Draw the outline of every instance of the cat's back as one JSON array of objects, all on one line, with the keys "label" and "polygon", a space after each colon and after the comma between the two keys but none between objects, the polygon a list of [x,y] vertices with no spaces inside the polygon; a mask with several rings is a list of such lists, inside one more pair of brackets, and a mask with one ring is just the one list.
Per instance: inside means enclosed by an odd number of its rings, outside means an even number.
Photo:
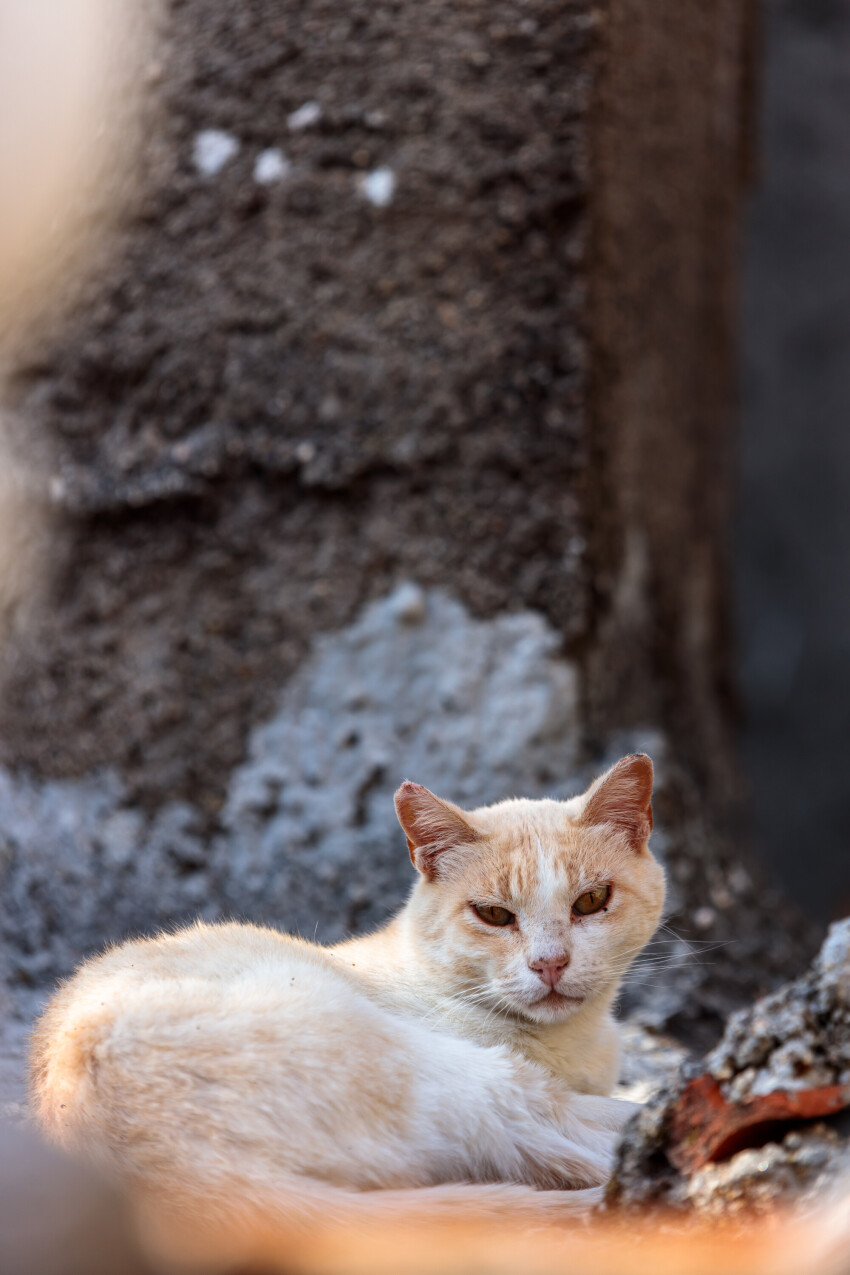
[{"label": "cat's back", "polygon": [[107,1064],[114,1076],[127,1067],[127,1077],[144,1075],[147,1061],[167,1045],[174,1055],[199,1063],[231,1055],[234,1040],[241,1040],[245,1071],[265,1065],[261,1053],[285,1046],[288,1026],[309,1021],[309,1008],[318,1001],[346,1003],[345,975],[332,967],[322,949],[272,929],[240,923],[196,924],[189,928],[144,939],[131,940],[85,962],[53,997],[33,1033],[31,1055],[31,1096],[39,1117],[61,1142],[73,1141],[78,1123],[86,1122],[89,1091],[101,1065]]},{"label": "cat's back", "polygon": [[268,928],[235,922],[211,925],[199,922],[185,929],[127,941],[84,962],[70,979],[62,984],[47,1008],[33,1039],[38,1040],[75,1005],[88,1001],[93,1009],[102,993],[111,998],[123,992],[131,996],[143,988],[147,994],[159,986],[173,995],[202,995],[235,981],[250,982],[270,977],[276,980],[291,962],[307,969],[317,965],[318,950],[300,940]]}]

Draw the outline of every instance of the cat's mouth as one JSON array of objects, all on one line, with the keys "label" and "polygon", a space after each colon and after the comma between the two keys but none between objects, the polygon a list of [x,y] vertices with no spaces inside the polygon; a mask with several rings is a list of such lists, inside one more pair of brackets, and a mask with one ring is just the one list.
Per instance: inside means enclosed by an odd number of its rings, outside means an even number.
[{"label": "cat's mouth", "polygon": [[553,990],[534,1002],[532,1007],[536,1010],[544,1009],[556,1013],[562,1013],[576,1009],[584,1003],[585,997],[581,995],[563,993]]}]

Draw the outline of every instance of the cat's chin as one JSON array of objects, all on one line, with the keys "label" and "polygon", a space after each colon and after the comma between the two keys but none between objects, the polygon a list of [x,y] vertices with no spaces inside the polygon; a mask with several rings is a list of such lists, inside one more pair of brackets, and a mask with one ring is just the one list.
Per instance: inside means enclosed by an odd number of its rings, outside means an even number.
[{"label": "cat's chin", "polygon": [[537,1022],[551,1022],[564,1020],[577,1011],[585,1002],[585,996],[563,995],[553,990],[546,996],[524,1007],[525,1016]]}]

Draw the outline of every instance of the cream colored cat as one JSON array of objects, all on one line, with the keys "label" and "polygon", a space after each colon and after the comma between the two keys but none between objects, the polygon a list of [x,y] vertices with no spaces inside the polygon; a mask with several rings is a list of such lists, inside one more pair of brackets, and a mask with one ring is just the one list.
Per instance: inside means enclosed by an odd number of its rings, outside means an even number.
[{"label": "cream colored cat", "polygon": [[598,1197],[609,1172],[615,1136],[631,1107],[606,1097],[618,1073],[618,1038],[610,1010],[623,974],[658,924],[664,896],[663,872],[650,853],[652,766],[648,757],[636,754],[618,763],[583,795],[566,802],[514,800],[466,813],[412,782],[400,786],[395,805],[419,876],[407,904],[386,929],[328,949],[267,929],[239,924],[204,925],[122,945],[86,963],[52,1000],[34,1039],[32,1087],[36,1115],[51,1138],[119,1172],[136,1193],[179,1214],[296,1220],[326,1216],[344,1220],[411,1210],[437,1215],[480,1208],[534,1215],[583,1208]]}]

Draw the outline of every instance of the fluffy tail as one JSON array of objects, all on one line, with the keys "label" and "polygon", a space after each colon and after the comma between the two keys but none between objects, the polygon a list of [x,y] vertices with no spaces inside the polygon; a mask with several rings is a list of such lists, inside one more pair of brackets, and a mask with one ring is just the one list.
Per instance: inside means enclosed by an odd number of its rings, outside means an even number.
[{"label": "fluffy tail", "polygon": [[307,1262],[319,1236],[323,1246],[369,1250],[377,1237],[410,1236],[417,1231],[426,1236],[458,1234],[471,1224],[488,1230],[507,1225],[514,1234],[579,1224],[603,1201],[604,1187],[575,1190],[539,1190],[519,1184],[455,1183],[429,1187],[358,1192],[320,1182],[294,1179],[274,1201],[260,1198],[246,1183],[244,1194],[236,1184],[220,1195],[198,1194],[164,1197],[133,1191],[139,1232],[158,1259],[175,1260],[203,1271],[245,1266],[276,1269],[277,1259],[287,1271],[295,1253],[303,1253]]},{"label": "fluffy tail", "polygon": [[453,1183],[433,1187],[356,1192],[324,1185],[300,1187],[298,1204],[303,1207],[302,1217],[330,1221],[347,1228],[371,1227],[403,1220],[408,1225],[466,1221],[471,1217],[488,1221],[509,1219],[516,1224],[551,1224],[586,1216],[604,1200],[604,1187],[569,1190],[540,1190],[521,1184],[495,1184]]}]

